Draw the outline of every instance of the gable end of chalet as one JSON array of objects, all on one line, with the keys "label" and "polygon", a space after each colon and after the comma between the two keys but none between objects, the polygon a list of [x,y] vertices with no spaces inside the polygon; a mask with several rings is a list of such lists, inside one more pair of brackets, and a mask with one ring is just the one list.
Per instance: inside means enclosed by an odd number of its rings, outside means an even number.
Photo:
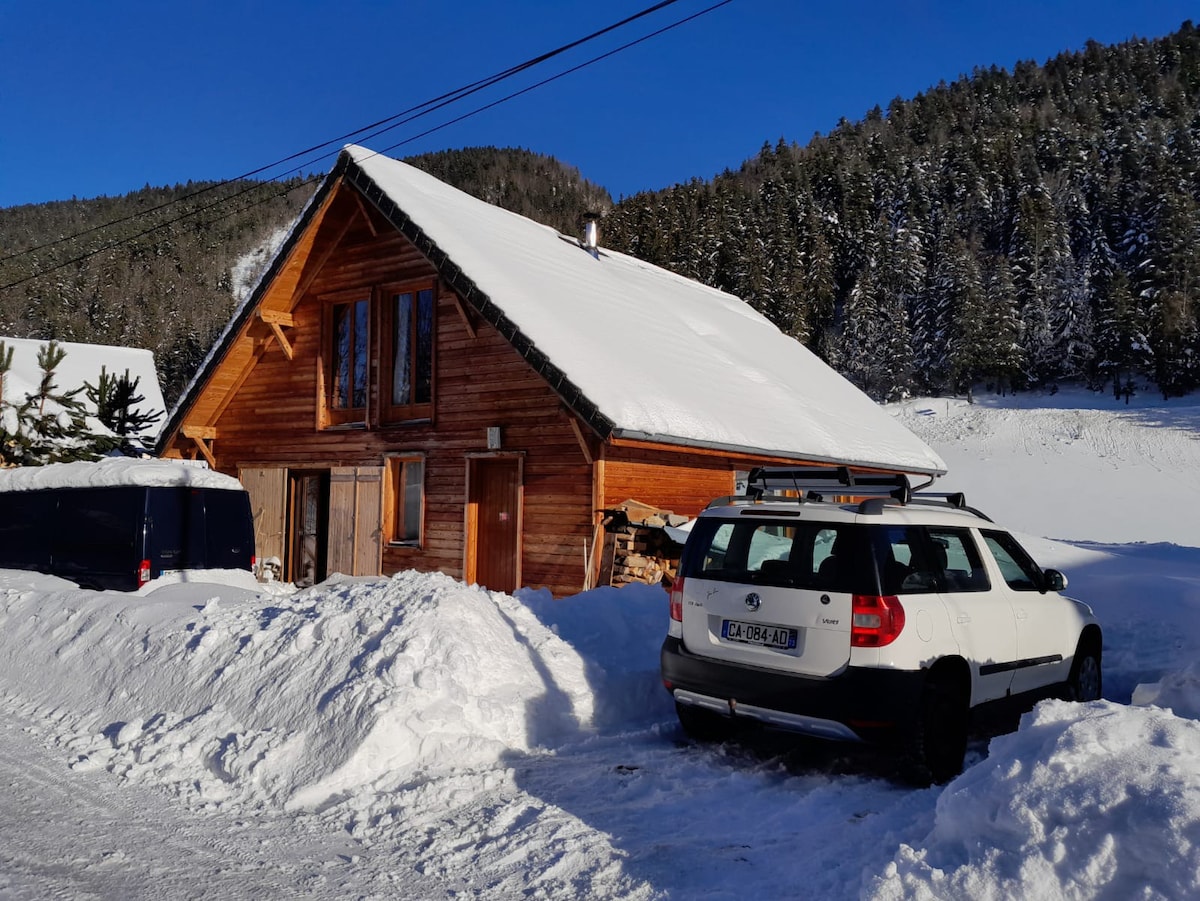
[{"label": "gable end of chalet", "polygon": [[345,183],[352,186],[431,262],[442,281],[470,306],[481,318],[493,326],[550,386],[562,399],[566,405],[602,439],[610,438],[614,430],[614,423],[552,362],[460,267],[355,163],[344,155]]}]

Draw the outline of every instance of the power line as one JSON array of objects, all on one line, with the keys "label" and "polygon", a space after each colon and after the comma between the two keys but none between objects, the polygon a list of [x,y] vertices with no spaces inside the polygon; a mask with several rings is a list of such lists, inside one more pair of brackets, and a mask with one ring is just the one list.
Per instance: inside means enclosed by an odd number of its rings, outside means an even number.
[{"label": "power line", "polygon": [[[560,48],[491,77],[425,102],[400,113],[295,154],[234,179],[230,179],[140,212],[22,252],[0,260],[3,263],[29,253],[55,246],[69,240],[173,206],[195,197],[329,146],[381,124],[385,125],[362,139],[369,140],[414,121],[509,77],[564,51]],[[729,4],[734,0],[722,0],[706,8],[554,75],[375,152],[379,155],[448,127],[661,35]],[[0,290],[6,290],[83,261],[200,214],[259,189],[265,184],[283,178],[281,174],[213,202],[152,226],[136,234],[123,237],[12,282],[0,286]],[[321,173],[208,221],[204,225],[210,225],[282,196],[300,187],[317,182],[325,175]],[[679,0],[667,0],[564,47],[569,49]],[[310,165],[334,155],[327,152],[311,159],[305,165]]]},{"label": "power line", "polygon": [[[392,123],[392,129],[487,88],[674,4],[680,0],[662,0],[657,3],[606,27],[487,77],[448,92],[402,111],[249,171],[147,209],[95,226],[65,237],[0,258],[2,263],[65,243],[98,231],[139,218],[143,218],[161,210],[225,186],[233,182],[252,178],[334,144],[339,145],[356,136]],[[412,117],[401,122],[395,121],[407,116]],[[283,174],[269,179],[275,180]]]}]

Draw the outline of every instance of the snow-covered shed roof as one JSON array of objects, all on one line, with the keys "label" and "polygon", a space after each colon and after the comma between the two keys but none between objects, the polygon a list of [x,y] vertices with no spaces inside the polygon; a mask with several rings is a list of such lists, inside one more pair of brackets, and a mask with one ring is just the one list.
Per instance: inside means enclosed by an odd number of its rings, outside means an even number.
[{"label": "snow-covered shed roof", "polygon": [[[57,345],[65,354],[55,371],[55,383],[59,391],[68,391],[83,387],[85,382],[98,386],[101,369],[105,368],[109,376],[118,378],[128,370],[131,379],[139,379],[137,391],[145,399],[135,407],[144,413],[165,412],[166,407],[159,383],[152,351],[136,348],[59,341]],[[29,394],[37,390],[41,380],[41,371],[38,365],[38,352],[50,342],[45,340],[0,337],[6,348],[13,348],[12,368],[4,377],[5,398],[11,403],[18,404]],[[153,440],[162,420],[147,427],[146,440]],[[81,392],[77,398],[86,403],[86,396]]]},{"label": "snow-covered shed roof", "polygon": [[[354,186],[434,264],[443,280],[499,331],[554,388],[568,406],[604,438],[624,438],[815,461],[831,461],[918,473],[943,473],[946,465],[932,449],[845,379],[737,297],[603,247],[594,257],[575,238],[470,196],[416,168],[361,147],[349,145],[313,200],[311,211],[339,181]],[[302,214],[276,260],[222,339],[229,341],[313,216]],[[170,436],[204,378],[203,370],[185,393],[162,434]],[[204,368],[222,355],[219,347]]]}]

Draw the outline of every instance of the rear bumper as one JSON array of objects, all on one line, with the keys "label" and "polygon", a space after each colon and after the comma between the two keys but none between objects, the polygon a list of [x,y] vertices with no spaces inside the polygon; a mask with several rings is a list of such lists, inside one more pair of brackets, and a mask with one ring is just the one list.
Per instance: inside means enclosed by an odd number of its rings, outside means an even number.
[{"label": "rear bumper", "polygon": [[830,678],[806,677],[760,668],[725,663],[689,653],[680,639],[669,637],[664,642],[660,654],[662,680],[677,702],[728,716],[743,717],[774,727],[834,740],[887,740],[916,718],[925,672],[851,667]]}]

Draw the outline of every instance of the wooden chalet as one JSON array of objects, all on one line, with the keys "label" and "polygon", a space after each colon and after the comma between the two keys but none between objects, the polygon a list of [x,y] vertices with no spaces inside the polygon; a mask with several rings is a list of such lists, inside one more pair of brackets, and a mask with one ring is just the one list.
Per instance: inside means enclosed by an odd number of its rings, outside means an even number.
[{"label": "wooden chalet", "polygon": [[176,406],[161,434],[161,456],[202,458],[248,487],[256,513],[258,556],[279,556],[285,578],[303,583],[334,574],[388,574],[407,568],[441,572],[498,590],[543,586],[562,596],[597,583],[602,513],[628,499],[691,516],[713,498],[733,492],[735,472],[766,463],[835,462],[862,468],[938,475],[945,467],[937,455],[852,386],[735,297],[558,232],[468,196],[409,166],[358,147],[348,147]]}]

